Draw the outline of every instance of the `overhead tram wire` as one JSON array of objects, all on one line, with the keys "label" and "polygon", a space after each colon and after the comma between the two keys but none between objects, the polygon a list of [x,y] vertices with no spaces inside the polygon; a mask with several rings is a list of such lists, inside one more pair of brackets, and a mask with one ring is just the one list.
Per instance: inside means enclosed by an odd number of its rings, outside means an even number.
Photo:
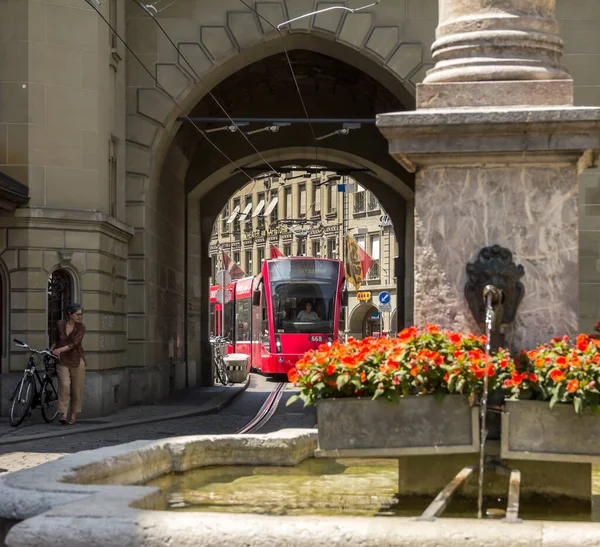
[{"label": "overhead tram wire", "polygon": [[292,78],[304,112],[306,118],[308,122],[315,146],[315,162],[318,161],[318,152],[319,146],[316,134],[309,116],[308,111],[300,90],[299,86],[283,37],[281,30],[262,15],[252,6],[248,4],[245,0],[239,0],[243,5],[254,13],[262,20],[277,32],[281,40],[282,47],[291,72]]},{"label": "overhead tram wire", "polygon": [[106,24],[113,33],[132,55],[150,77],[156,84],[159,90],[163,92],[174,104],[181,112],[186,120],[191,123],[204,139],[232,165],[249,179],[250,182],[254,182],[254,178],[252,177],[213,142],[211,138],[201,129],[197,125],[187,114],[183,108],[171,94],[162,86],[158,80],[141,60],[138,56],[93,3],[92,0],[82,0],[96,11],[98,15]]},{"label": "overhead tram wire", "polygon": [[162,25],[159,20],[148,11],[144,5],[137,0],[132,0],[136,5],[150,17],[185,62],[194,75],[196,79],[195,83],[200,83],[218,107],[225,115],[231,124],[235,127],[237,131],[247,142],[265,164],[276,174],[280,177],[280,173],[266,160],[262,154],[254,145],[248,137],[235,122],[202,78],[196,71]]}]

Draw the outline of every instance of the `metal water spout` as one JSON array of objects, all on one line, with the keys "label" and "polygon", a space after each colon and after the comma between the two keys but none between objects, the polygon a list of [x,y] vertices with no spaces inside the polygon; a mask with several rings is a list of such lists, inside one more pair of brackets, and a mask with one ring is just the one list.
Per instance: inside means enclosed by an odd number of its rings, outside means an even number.
[{"label": "metal water spout", "polygon": [[493,310],[490,338],[491,350],[506,345],[503,332],[504,327],[514,321],[525,291],[520,279],[524,274],[523,266],[514,263],[511,251],[498,245],[494,245],[480,250],[476,260],[472,263],[467,264],[466,268],[468,279],[465,285],[464,293],[471,312],[476,320],[483,328],[486,322],[486,318],[488,298],[492,298]]}]

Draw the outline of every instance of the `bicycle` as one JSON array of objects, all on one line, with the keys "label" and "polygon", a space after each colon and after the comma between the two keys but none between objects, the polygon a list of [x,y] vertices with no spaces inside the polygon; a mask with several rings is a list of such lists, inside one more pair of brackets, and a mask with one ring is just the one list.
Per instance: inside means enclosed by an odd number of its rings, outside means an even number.
[{"label": "bicycle", "polygon": [[216,380],[223,385],[227,385],[229,382],[229,378],[226,365],[224,361],[225,351],[226,346],[231,343],[227,338],[219,336],[211,336],[210,341],[213,352],[213,356],[215,376]]},{"label": "bicycle", "polygon": [[[23,376],[12,395],[10,401],[12,401],[9,418],[11,426],[15,427],[21,424],[25,418],[31,414],[31,410],[39,405],[43,419],[48,423],[53,422],[58,413],[58,380],[56,372],[57,357],[48,350],[35,350],[20,340],[14,339],[15,345],[27,349],[30,353],[27,365],[24,371]],[[37,368],[42,355],[44,359],[44,371],[41,376]]]}]

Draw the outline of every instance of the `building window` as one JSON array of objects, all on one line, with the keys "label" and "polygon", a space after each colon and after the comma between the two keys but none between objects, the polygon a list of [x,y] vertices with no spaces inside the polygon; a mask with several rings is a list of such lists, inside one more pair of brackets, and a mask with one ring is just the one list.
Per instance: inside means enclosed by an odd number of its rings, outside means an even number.
[{"label": "building window", "polygon": [[228,228],[227,220],[228,220],[230,210],[228,202],[223,209],[222,211],[221,218],[221,232],[224,233],[228,233],[229,229]]},{"label": "building window", "polygon": [[320,247],[321,249],[320,241],[317,240],[312,242],[312,256],[315,257],[320,257]]},{"label": "building window", "polygon": [[337,257],[337,243],[336,239],[328,239],[327,242],[327,257],[331,259],[336,259]]},{"label": "building window", "polygon": [[307,197],[306,184],[300,184],[299,187],[299,207],[298,218],[306,218],[306,199]]},{"label": "building window", "polygon": [[306,239],[302,238],[297,240],[297,248],[298,250],[297,255],[300,256],[305,256],[306,254]]},{"label": "building window", "polygon": [[313,203],[314,201],[313,212],[314,216],[320,216],[321,212],[321,188],[320,184],[313,183]]},{"label": "building window", "polygon": [[235,263],[239,266],[240,264],[240,253],[239,251],[235,251],[233,254],[233,259]]},{"label": "building window", "polygon": [[109,145],[109,215],[113,217],[117,217],[117,206],[118,200],[117,196],[118,182],[118,149],[119,139],[113,135],[110,140]]},{"label": "building window", "polygon": [[284,189],[284,217],[287,218],[292,218],[292,189],[288,187]]},{"label": "building window", "polygon": [[265,248],[263,247],[259,247],[258,250],[258,260],[259,268],[262,268],[262,262],[264,261],[265,257]]},{"label": "building window", "polygon": [[354,213],[356,214],[365,212],[366,203],[366,193],[363,187],[358,185],[356,193],[354,195]]},{"label": "building window", "polygon": [[328,213],[335,213],[337,209],[337,184],[330,184],[327,186],[328,202]]},{"label": "building window", "polygon": [[292,248],[291,244],[285,244],[283,247],[283,255],[287,257],[292,256]]},{"label": "building window", "polygon": [[381,274],[380,271],[380,235],[374,235],[370,237],[370,248],[371,250],[370,254],[373,261],[369,270],[368,275],[368,279],[380,279]]},{"label": "building window", "polygon": [[63,269],[56,269],[50,276],[48,280],[48,336],[50,345],[55,342],[55,337],[58,321],[66,318],[66,309],[74,301],[74,294],[73,279],[69,272]]},{"label": "building window", "polygon": [[234,234],[240,234],[240,224],[239,219],[240,199],[236,197],[233,201],[233,209],[234,213],[237,209],[237,213],[234,220],[233,219],[232,228]]},{"label": "building window", "polygon": [[246,264],[246,266],[245,271],[247,275],[253,275],[253,265],[252,254],[252,250],[250,250],[245,252]]},{"label": "building window", "polygon": [[372,192],[368,192],[367,206],[367,210],[370,211],[378,211],[380,208],[379,202],[375,196]]},{"label": "building window", "polygon": [[[277,222],[278,218],[278,205],[274,205],[276,206],[273,208],[271,213],[269,219],[270,224],[273,224]],[[269,203],[271,203],[274,199],[278,197],[277,192],[276,190],[271,190],[269,194]]]}]

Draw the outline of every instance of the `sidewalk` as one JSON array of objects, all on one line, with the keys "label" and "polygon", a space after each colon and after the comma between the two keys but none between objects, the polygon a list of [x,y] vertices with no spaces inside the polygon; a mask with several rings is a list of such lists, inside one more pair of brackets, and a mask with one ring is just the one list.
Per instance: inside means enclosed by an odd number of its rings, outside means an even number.
[{"label": "sidewalk", "polygon": [[99,418],[78,420],[75,426],[59,425],[57,420],[50,424],[44,423],[39,408],[34,409],[31,417],[27,418],[21,425],[15,428],[10,426],[8,418],[0,418],[0,446],[88,432],[113,429],[182,418],[217,413],[234,399],[238,395],[247,389],[251,376],[249,375],[245,383],[228,386],[194,387],[179,391],[173,394],[168,398],[155,405],[148,405],[128,407],[108,416]]}]

